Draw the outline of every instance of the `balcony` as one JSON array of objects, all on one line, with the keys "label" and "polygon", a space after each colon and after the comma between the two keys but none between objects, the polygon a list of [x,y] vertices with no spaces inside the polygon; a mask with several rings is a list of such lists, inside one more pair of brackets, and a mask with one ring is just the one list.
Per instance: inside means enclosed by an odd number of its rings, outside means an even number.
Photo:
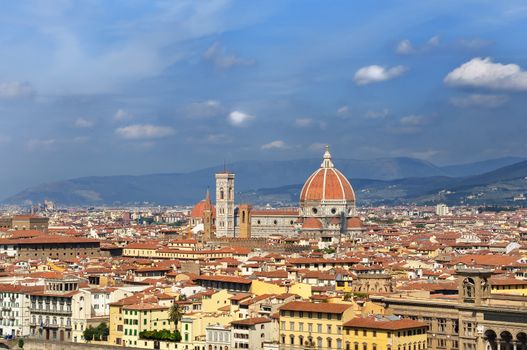
[{"label": "balcony", "polygon": [[47,309],[33,308],[34,307],[30,308],[30,313],[45,314],[66,315],[69,315],[73,312],[70,310],[51,309]]}]

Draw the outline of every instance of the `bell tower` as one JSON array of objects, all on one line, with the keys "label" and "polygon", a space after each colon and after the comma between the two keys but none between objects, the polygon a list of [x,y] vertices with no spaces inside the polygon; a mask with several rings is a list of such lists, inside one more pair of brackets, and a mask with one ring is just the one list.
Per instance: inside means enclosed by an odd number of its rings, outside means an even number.
[{"label": "bell tower", "polygon": [[458,289],[459,301],[465,303],[471,303],[477,305],[484,303],[490,298],[491,288],[489,280],[493,272],[491,269],[475,268],[463,268],[456,271],[458,278]]},{"label": "bell tower", "polygon": [[202,218],[204,227],[203,232],[203,241],[205,242],[209,241],[212,237],[213,215],[212,203],[211,202],[210,193],[208,189],[207,190],[205,201],[205,204],[203,208],[203,216]]},{"label": "bell tower", "polygon": [[225,236],[230,237],[234,236],[235,221],[234,219],[235,215],[234,210],[234,184],[235,174],[225,170],[225,171],[217,173],[215,176],[216,180],[216,236],[220,237]]},{"label": "bell tower", "polygon": [[239,238],[246,239],[252,238],[251,237],[251,206],[247,204],[240,204],[238,208],[238,218],[239,234]]}]

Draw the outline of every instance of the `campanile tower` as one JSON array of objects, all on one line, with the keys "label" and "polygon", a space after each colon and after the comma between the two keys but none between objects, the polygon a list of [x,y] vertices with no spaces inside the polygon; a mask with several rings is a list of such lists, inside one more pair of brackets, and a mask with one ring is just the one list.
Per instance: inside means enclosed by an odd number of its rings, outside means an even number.
[{"label": "campanile tower", "polygon": [[223,171],[215,174],[216,182],[216,236],[220,237],[224,236],[233,237],[235,228],[234,211],[234,184],[235,174],[228,171]]}]

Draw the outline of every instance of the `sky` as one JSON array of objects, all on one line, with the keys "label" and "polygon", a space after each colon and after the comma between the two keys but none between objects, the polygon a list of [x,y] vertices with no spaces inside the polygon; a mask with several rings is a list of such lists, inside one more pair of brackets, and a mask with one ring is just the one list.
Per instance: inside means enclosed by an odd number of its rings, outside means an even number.
[{"label": "sky", "polygon": [[281,160],[321,156],[324,144],[330,144],[334,157],[366,159],[385,157],[415,157],[440,165],[468,162],[506,156],[527,156],[527,44],[527,5],[525,1],[405,0],[380,1],[318,0],[219,1],[84,0],[27,1],[2,1],[0,17],[0,197],[6,197],[34,184],[82,176],[179,172],[246,159]]}]

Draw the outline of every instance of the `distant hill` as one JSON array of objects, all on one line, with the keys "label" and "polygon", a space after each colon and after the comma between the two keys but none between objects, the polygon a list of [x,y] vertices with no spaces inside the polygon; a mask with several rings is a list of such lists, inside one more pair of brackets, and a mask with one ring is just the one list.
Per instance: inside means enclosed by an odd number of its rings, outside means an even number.
[{"label": "distant hill", "polygon": [[[370,160],[334,159],[336,166],[350,178],[359,199],[364,203],[399,203],[413,201],[431,202],[442,199],[436,192],[451,188],[461,193],[477,185],[488,185],[512,177],[518,178],[523,172],[525,162],[498,169],[477,176],[453,177],[452,173],[472,173],[470,165],[459,165],[451,167],[439,167],[425,161],[409,158],[399,158],[383,158]],[[103,176],[85,177],[42,184],[26,189],[5,200],[9,204],[22,204],[30,202],[40,202],[47,199],[63,205],[120,205],[146,203],[159,204],[192,204],[203,198],[206,188],[214,188],[214,174],[223,167],[217,166],[186,173],[156,174],[137,176]],[[236,173],[236,189],[239,202],[287,204],[296,204],[301,185],[314,170],[320,166],[320,159],[300,159],[288,161],[244,161],[228,164],[227,168]],[[488,168],[495,164],[509,163],[513,158],[474,163],[474,168]]]},{"label": "distant hill", "polygon": [[[353,179],[352,183],[360,205],[428,204],[445,203],[452,205],[466,204],[475,205],[527,205],[524,201],[514,200],[516,196],[523,194],[527,195],[527,160],[479,175],[463,177],[434,176],[430,177],[418,177],[390,180]],[[273,188],[268,188],[242,193],[240,200],[252,203],[278,205],[297,202],[302,184]]]},{"label": "distant hill", "polygon": [[504,158],[499,158],[476,162],[464,164],[445,166],[441,167],[441,170],[445,172],[448,176],[457,177],[461,177],[481,174],[492,171],[499,168],[518,163],[527,159],[520,157],[502,157]]}]

